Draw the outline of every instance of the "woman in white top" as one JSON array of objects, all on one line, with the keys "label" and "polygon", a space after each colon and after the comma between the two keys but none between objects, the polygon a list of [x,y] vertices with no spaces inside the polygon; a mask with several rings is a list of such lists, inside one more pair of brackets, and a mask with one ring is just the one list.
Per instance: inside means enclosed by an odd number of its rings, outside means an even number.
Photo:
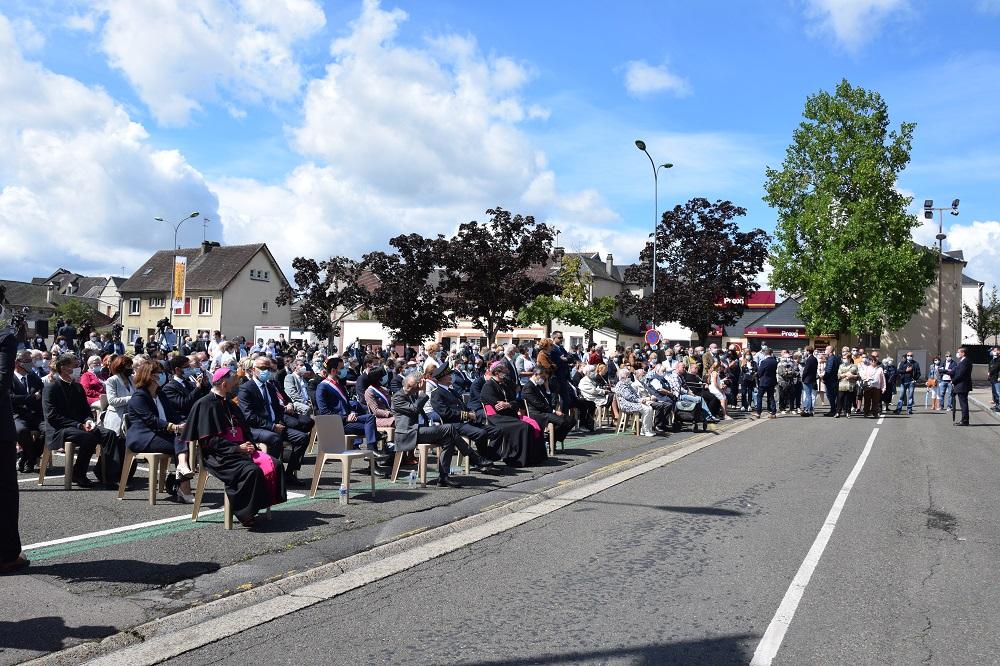
[{"label": "woman in white top", "polygon": [[426,347],[427,356],[423,365],[424,376],[426,377],[431,376],[436,369],[440,366],[440,362],[437,359],[437,354],[442,346],[436,342]]},{"label": "woman in white top", "polygon": [[528,354],[528,349],[527,345],[522,345],[519,349],[519,353],[515,359],[515,367],[518,373],[520,382],[524,384],[531,380],[536,364]]},{"label": "woman in white top", "polygon": [[135,360],[123,355],[115,358],[110,368],[111,374],[105,385],[106,393],[108,400],[108,407],[104,415],[103,426],[119,435],[122,435],[123,416],[127,413],[127,404],[135,390],[132,381],[133,364],[145,362],[144,356],[138,356]]},{"label": "woman in white top", "polygon": [[727,402],[727,397],[725,389],[721,382],[720,373],[720,363],[718,359],[714,359],[709,372],[708,383],[708,389],[720,402],[722,407],[723,417],[727,421],[733,418],[728,415]]}]

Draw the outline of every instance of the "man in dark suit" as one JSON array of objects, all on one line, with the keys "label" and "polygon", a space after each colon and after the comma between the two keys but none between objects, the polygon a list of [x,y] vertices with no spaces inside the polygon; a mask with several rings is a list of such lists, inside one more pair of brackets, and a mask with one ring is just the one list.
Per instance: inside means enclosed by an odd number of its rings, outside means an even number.
[{"label": "man in dark suit", "polygon": [[408,375],[403,382],[403,388],[392,396],[391,405],[395,420],[395,428],[394,443],[396,452],[413,452],[419,443],[432,443],[442,447],[438,465],[439,471],[438,485],[442,487],[459,487],[458,483],[449,477],[451,460],[456,448],[471,456],[475,455],[466,445],[455,423],[429,426],[420,426],[420,418],[424,411],[424,406],[429,398],[426,394],[420,397],[419,393],[425,386],[424,380],[416,375]]},{"label": "man in dark suit", "polygon": [[41,433],[43,417],[41,397],[44,385],[41,379],[32,369],[32,353],[26,349],[17,353],[13,371],[13,378],[11,386],[11,401],[13,409],[16,432],[17,444],[20,449],[17,460],[17,468],[20,473],[31,473],[40,456],[42,444],[40,439],[36,440],[34,433]]},{"label": "man in dark suit", "polygon": [[562,412],[555,409],[553,403],[555,398],[546,386],[546,371],[542,368],[536,367],[530,382],[523,387],[523,399],[526,403],[531,418],[538,422],[544,432],[550,422],[554,425],[556,442],[564,442],[574,425],[573,420]]},{"label": "man in dark suit", "polygon": [[[15,453],[17,436],[11,399],[12,378],[14,370],[17,345],[17,337],[14,328],[0,328],[0,574],[12,573],[29,565],[29,560],[23,555],[19,532],[19,491],[15,468]],[[0,303],[4,302],[4,288],[0,285]]]},{"label": "man in dark suit", "polygon": [[772,349],[768,348],[765,352],[764,358],[759,362],[757,371],[758,381],[758,392],[755,407],[755,412],[750,418],[761,418],[763,396],[767,395],[767,405],[770,419],[776,418],[775,391],[777,384],[777,374],[778,361],[774,358]]},{"label": "man in dark suit", "polygon": [[169,403],[172,409],[185,421],[194,403],[209,392],[211,388],[210,383],[200,369],[195,370],[195,365],[187,356],[176,356],[170,360],[169,365],[172,375],[168,381],[158,392],[163,401]]},{"label": "man in dark suit", "polygon": [[[64,353],[57,358],[54,376],[42,392],[42,402],[45,425],[46,444],[50,450],[59,450],[66,441],[75,442],[75,459],[73,469],[66,472],[72,474],[72,481],[82,488],[89,488],[94,485],[87,477],[90,461],[99,443],[102,448],[102,456],[106,460],[119,461],[121,452],[117,435],[112,431],[99,426],[94,421],[83,387],[73,379],[73,370],[80,364],[72,353]],[[109,479],[98,478],[107,485],[112,485],[115,479],[113,467],[108,465]],[[99,476],[104,465],[99,464],[95,471]]]},{"label": "man in dark suit", "polygon": [[563,411],[567,412],[574,405],[574,397],[570,385],[570,373],[574,364],[564,346],[564,337],[562,331],[556,331],[552,333],[553,348],[548,358],[555,364],[555,374],[556,386],[552,388],[559,394]]},{"label": "man in dark suit", "polygon": [[[444,424],[454,424],[462,436],[467,437],[475,444],[481,458],[485,460],[499,460],[498,453],[502,445],[503,431],[498,427],[480,422],[479,418],[474,411],[469,411],[464,404],[462,397],[453,385],[453,373],[447,365],[441,365],[434,371],[434,377],[439,387],[431,393],[430,401],[434,411]],[[489,463],[481,464],[484,472],[491,467]],[[476,458],[472,457],[469,461],[473,464],[478,464]]]},{"label": "man in dark suit", "polygon": [[833,417],[837,415],[838,392],[839,381],[838,374],[842,359],[836,352],[833,346],[829,345],[826,348],[826,354],[827,358],[822,377],[825,387],[826,398],[829,403],[830,407],[829,411],[823,415],[829,417]]},{"label": "man in dark suit", "polygon": [[805,347],[806,356],[802,363],[801,379],[804,392],[804,398],[802,408],[801,415],[805,417],[810,417],[814,415],[814,397],[817,387],[818,363],[812,347]]},{"label": "man in dark suit", "polygon": [[284,416],[287,409],[295,410],[290,401],[283,408],[271,381],[272,377],[271,360],[264,355],[255,359],[251,378],[240,386],[238,393],[239,407],[250,430],[254,441],[265,444],[269,455],[285,462],[285,480],[287,485],[299,485],[304,482],[298,480],[297,473],[308,445],[309,434],[284,425]]},{"label": "man in dark suit", "polygon": [[964,347],[959,349],[957,353],[958,361],[955,366],[954,372],[952,376],[952,390],[953,394],[958,401],[961,411],[961,420],[955,423],[956,426],[969,426],[969,394],[972,389],[972,364],[966,354],[966,350]]}]

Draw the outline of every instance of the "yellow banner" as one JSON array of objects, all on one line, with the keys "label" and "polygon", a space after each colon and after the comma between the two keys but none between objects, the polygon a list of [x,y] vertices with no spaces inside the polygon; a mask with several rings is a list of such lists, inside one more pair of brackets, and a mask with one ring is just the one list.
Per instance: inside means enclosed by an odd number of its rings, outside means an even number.
[{"label": "yellow banner", "polygon": [[173,268],[173,308],[183,308],[185,301],[186,275],[187,259],[185,256],[175,256]]}]

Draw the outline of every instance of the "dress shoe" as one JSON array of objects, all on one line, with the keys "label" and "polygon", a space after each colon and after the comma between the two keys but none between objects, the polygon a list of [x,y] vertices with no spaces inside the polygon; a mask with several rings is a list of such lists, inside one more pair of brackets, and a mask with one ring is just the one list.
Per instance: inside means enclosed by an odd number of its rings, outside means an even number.
[{"label": "dress shoe", "polygon": [[391,475],[391,466],[382,466],[376,465],[374,469],[374,473],[376,477],[383,478],[389,478]]},{"label": "dress shoe", "polygon": [[81,476],[73,475],[72,482],[82,488],[93,488],[96,484],[89,479],[86,475]]},{"label": "dress shoe", "polygon": [[8,562],[0,563],[0,575],[13,573],[29,566],[30,562],[22,552],[16,559]]},{"label": "dress shoe", "polygon": [[952,424],[955,426],[969,426],[970,424],[966,422],[956,422]]},{"label": "dress shoe", "polygon": [[194,474],[188,465],[184,464],[178,464],[176,470],[177,478],[180,480],[187,480],[193,478]]},{"label": "dress shoe", "polygon": [[298,478],[295,473],[285,473],[285,485],[292,487],[301,487],[307,483],[303,480]]},{"label": "dress shoe", "polygon": [[438,486],[443,487],[459,488],[462,486],[460,484],[448,477],[442,477],[437,482]]}]

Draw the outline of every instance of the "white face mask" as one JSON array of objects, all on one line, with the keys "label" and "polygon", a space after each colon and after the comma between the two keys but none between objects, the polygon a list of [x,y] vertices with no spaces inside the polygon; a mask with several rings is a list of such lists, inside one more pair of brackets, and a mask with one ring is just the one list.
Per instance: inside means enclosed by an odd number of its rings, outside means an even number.
[{"label": "white face mask", "polygon": [[79,380],[81,375],[81,369],[79,368],[74,368],[72,371],[72,376],[73,380]]}]

